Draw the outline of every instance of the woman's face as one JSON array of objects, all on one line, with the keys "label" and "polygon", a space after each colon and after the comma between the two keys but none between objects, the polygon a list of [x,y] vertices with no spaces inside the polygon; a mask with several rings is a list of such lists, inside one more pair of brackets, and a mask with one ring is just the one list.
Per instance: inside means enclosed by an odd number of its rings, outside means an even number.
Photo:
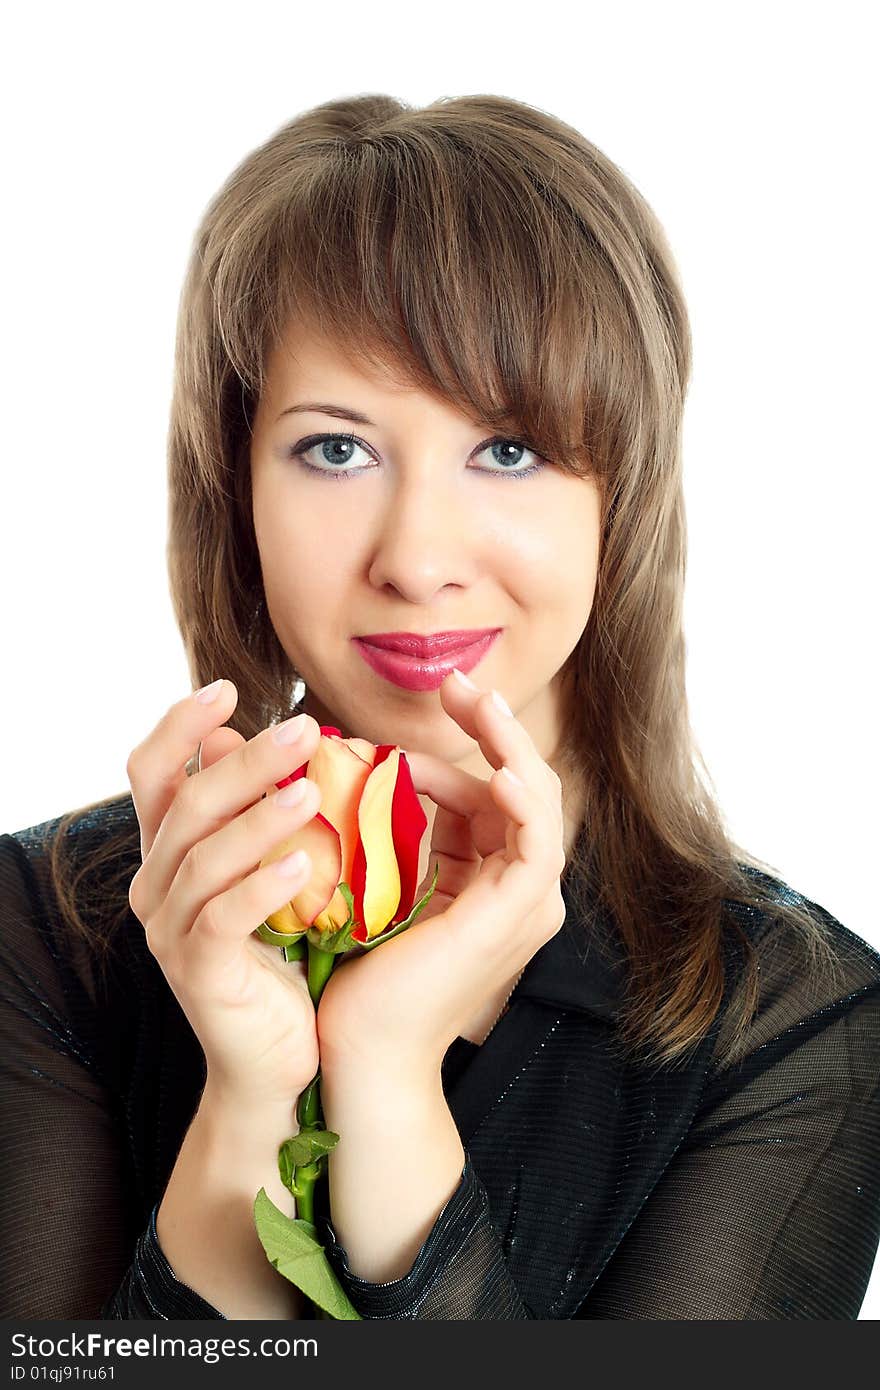
[{"label": "woman's face", "polygon": [[[308,687],[304,708],[320,722],[337,726],[343,734],[433,754],[487,779],[493,771],[477,746],[443,710],[438,690],[406,690],[370,667],[352,638],[395,631],[423,635],[452,630],[500,628],[501,633],[470,674],[481,689],[498,688],[551,766],[559,738],[558,673],[585,630],[594,596],[600,542],[600,498],[594,482],[571,476],[503,437],[488,446],[494,432],[433,396],[380,375],[365,375],[346,359],[341,343],[292,333],[267,363],[267,382],[255,419],[251,450],[253,517],[269,614],[280,643]],[[291,457],[305,439],[320,432],[332,438],[307,447],[305,458]],[[355,423],[345,415],[355,412],[373,423]],[[357,444],[338,439],[340,432],[357,436]]]}]

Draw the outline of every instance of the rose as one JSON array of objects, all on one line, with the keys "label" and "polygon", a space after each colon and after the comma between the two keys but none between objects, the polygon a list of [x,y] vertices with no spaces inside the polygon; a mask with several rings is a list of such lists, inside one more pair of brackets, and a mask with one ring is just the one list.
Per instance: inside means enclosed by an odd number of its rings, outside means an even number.
[{"label": "rose", "polygon": [[[286,961],[307,954],[309,993],[316,1008],[339,954],[357,945],[366,953],[411,926],[433,894],[440,868],[422,899],[414,904],[418,880],[420,844],[428,823],[415,790],[406,755],[398,745],[376,745],[359,738],[342,739],[339,729],[324,725],[314,756],[277,785],[278,789],[307,775],[321,790],[320,812],[261,859],[260,867],[303,848],[310,857],[311,871],[304,888],[256,929],[262,939],[281,948]],[[351,1319],[359,1317],[344,1292],[319,1241],[315,1217],[315,1187],[326,1175],[327,1155],[340,1136],[326,1129],[322,1115],[319,1071],[297,1102],[298,1133],[282,1143],[277,1159],[283,1183],[297,1199],[297,1218],[283,1214],[260,1188],[253,1207],[256,1230],[270,1263],[312,1299],[319,1317]]]},{"label": "rose", "polygon": [[297,849],[305,849],[311,860],[311,877],[290,902],[268,917],[257,933],[271,944],[288,947],[304,937],[320,950],[337,954],[357,943],[369,949],[406,928],[425,905],[434,887],[416,906],[420,844],[428,823],[415,791],[406,755],[398,745],[375,745],[361,738],[342,739],[339,729],[321,725],[321,739],[312,758],[276,785],[281,787],[307,776],[321,789],[320,811],[304,826],[280,843],[261,861],[261,865],[282,858]]}]

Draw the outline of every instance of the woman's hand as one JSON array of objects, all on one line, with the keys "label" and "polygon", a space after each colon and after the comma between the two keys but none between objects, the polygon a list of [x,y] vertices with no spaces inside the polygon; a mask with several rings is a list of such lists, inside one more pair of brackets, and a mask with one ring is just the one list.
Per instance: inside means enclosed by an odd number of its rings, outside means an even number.
[{"label": "woman's hand", "polygon": [[[248,741],[232,729],[218,727],[236,707],[237,690],[225,680],[214,703],[201,704],[192,695],[173,705],[150,734],[130,753],[126,769],[140,826],[142,863],[130,885],[129,905],[145,928],[147,941],[205,1052],[208,1092],[222,1104],[252,1113],[270,1108],[290,1110],[318,1069],[319,1057],[314,1008],[308,992],[305,961],[285,962],[279,950],[252,935],[257,927],[301,889],[311,871],[283,878],[275,862],[258,869],[258,862],[315,815],[321,798],[315,783],[300,779],[307,796],[297,807],[281,807],[267,791],[314,755],[320,736],[319,725],[304,715],[299,739],[282,747],[267,729]],[[202,742],[200,772],[187,778],[184,766]]]},{"label": "woman's hand", "polygon": [[[488,692],[466,690],[451,673],[439,688],[442,707],[474,739],[495,771],[487,782],[430,755],[406,751],[416,789],[436,802],[428,872],[415,897],[425,892],[439,863],[438,884],[422,915],[405,932],[370,951],[346,957],[335,966],[318,1004],[318,1035],[323,1064],[358,1067],[369,1061],[418,1078],[437,1071],[447,1048],[492,993],[499,991],[565,923],[565,905],[559,882],[565,862],[561,780],[539,755],[531,738],[516,718],[501,712]],[[499,770],[507,766],[525,785],[518,786]]]}]

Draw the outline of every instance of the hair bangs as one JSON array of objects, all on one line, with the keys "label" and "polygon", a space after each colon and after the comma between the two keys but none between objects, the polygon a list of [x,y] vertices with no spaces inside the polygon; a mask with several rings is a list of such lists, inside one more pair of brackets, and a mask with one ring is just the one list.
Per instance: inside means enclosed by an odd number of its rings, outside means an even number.
[{"label": "hair bangs", "polygon": [[254,398],[263,390],[267,356],[292,328],[326,337],[365,371],[438,395],[476,422],[517,435],[561,468],[583,475],[592,454],[589,424],[598,417],[595,395],[601,373],[585,371],[597,315],[609,315],[581,297],[573,304],[571,284],[595,283],[595,276],[572,275],[572,259],[586,254],[586,244],[539,193],[536,179],[524,169],[522,157],[482,162],[478,140],[451,139],[438,130],[393,133],[344,146],[300,173],[308,185],[262,202],[262,223],[228,242],[218,271],[215,302],[227,353]]}]

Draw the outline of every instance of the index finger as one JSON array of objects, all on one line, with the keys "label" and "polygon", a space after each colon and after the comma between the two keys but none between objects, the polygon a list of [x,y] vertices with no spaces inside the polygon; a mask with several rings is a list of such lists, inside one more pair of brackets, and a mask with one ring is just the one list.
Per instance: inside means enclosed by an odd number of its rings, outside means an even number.
[{"label": "index finger", "polygon": [[140,827],[142,860],[146,859],[164,818],[180,787],[187,778],[186,766],[197,751],[199,744],[231,715],[237,702],[237,689],[232,681],[222,679],[172,704],[150,733],[129,754],[126,770]]},{"label": "index finger", "polygon": [[433,754],[404,749],[416,792],[426,795],[440,807],[470,817],[475,816],[479,811],[494,809],[487,781]]}]

